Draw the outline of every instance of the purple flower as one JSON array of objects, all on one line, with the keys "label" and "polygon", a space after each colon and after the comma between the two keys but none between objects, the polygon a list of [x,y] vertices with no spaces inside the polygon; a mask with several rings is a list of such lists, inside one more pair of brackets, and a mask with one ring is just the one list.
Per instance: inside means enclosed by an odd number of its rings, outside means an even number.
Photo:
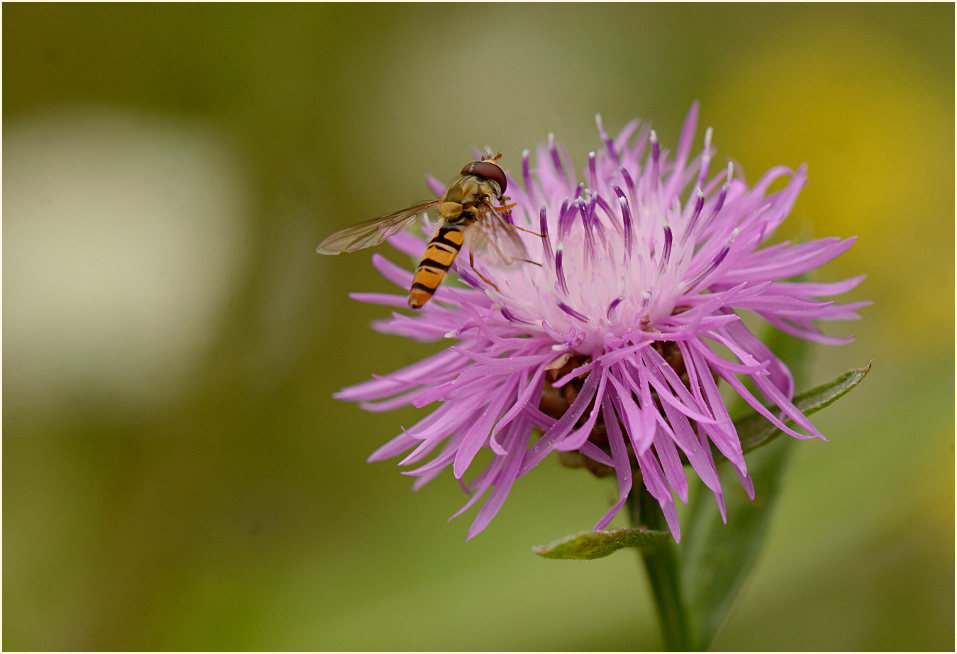
[{"label": "purple flower", "polygon": [[[660,147],[654,131],[633,120],[612,140],[597,119],[602,145],[578,177],[566,151],[552,139],[538,149],[534,168],[524,151],[521,172],[508,177],[513,223],[544,235],[521,234],[532,261],[507,270],[475,265],[495,288],[470,269],[467,256],[459,256],[454,268],[471,289],[443,285],[431,303],[415,315],[397,314],[374,325],[377,330],[423,341],[455,339],[447,349],[401,370],[343,390],[336,395],[373,412],[438,403],[434,411],[372,454],[370,462],[408,453],[401,461],[419,488],[449,467],[471,497],[458,515],[485,498],[467,536],[479,534],[500,509],[514,482],[554,452],[617,476],[619,499],[594,527],[604,529],[623,506],[636,480],[659,502],[676,541],[681,537],[674,496],[688,502],[686,463],[714,494],[723,518],[726,512],[711,445],[730,461],[750,497],[754,493],[737,433],[719,393],[720,379],[783,432],[798,438],[824,438],[791,401],[795,386],[788,368],[741,322],[741,311],[751,311],[784,332],[817,342],[835,344],[850,340],[823,335],[813,321],[855,319],[863,302],[841,305],[818,298],[842,294],[861,283],[863,275],[832,284],[785,281],[822,265],[848,249],[855,239],[828,238],[795,245],[785,242],[761,248],[790,211],[805,180],[805,169],[773,168],[750,188],[730,167],[711,174],[711,129],[705,132],[703,153],[689,159],[698,113],[696,104],[687,115],[674,157]],[[355,293],[353,299],[404,308],[412,274],[376,254],[372,264],[404,292],[398,295]],[[419,258],[426,241],[404,232],[390,240],[401,251]],[[480,450],[491,450],[491,462],[465,480]],[[760,395],[779,409],[769,411],[741,380],[749,377]],[[431,178],[432,189],[440,195],[445,187]],[[768,192],[774,182],[784,179],[782,190]]]}]

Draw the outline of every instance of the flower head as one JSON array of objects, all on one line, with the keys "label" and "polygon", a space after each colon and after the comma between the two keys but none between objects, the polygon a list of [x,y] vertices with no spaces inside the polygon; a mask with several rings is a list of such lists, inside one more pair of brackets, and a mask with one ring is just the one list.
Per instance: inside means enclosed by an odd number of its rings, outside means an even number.
[{"label": "flower head", "polygon": [[[854,289],[864,276],[829,284],[785,281],[824,264],[848,249],[855,239],[826,238],[792,246],[788,241],[761,248],[788,214],[805,180],[805,169],[773,168],[750,188],[731,166],[712,174],[711,130],[706,131],[702,153],[690,157],[698,106],[691,107],[673,157],[660,147],[655,132],[633,120],[613,139],[597,120],[602,143],[578,177],[566,151],[552,139],[537,150],[535,167],[523,152],[521,172],[507,178],[513,224],[541,234],[520,233],[532,263],[504,270],[486,266],[476,255],[474,272],[463,255],[454,267],[469,288],[440,287],[434,301],[414,316],[398,314],[375,324],[377,330],[420,340],[454,339],[451,347],[406,368],[342,390],[337,396],[374,411],[438,403],[437,409],[372,454],[372,462],[402,454],[418,489],[450,466],[471,497],[459,514],[484,499],[467,537],[481,532],[501,507],[514,482],[553,452],[568,453],[594,470],[614,471],[620,497],[594,528],[603,529],[621,509],[635,483],[641,483],[660,504],[675,539],[681,538],[674,496],[688,501],[686,463],[712,492],[724,517],[723,496],[711,446],[730,461],[749,496],[754,496],[741,445],[717,386],[721,380],[782,431],[796,438],[824,438],[792,402],[794,383],[788,368],[741,321],[741,311],[751,311],[784,332],[825,344],[847,341],[822,334],[814,321],[853,319],[862,303],[841,305],[819,299]],[[376,254],[372,263],[387,278],[407,290],[412,274]],[[420,257],[426,241],[405,232],[389,240],[401,251]],[[356,293],[354,299],[404,308],[406,295]],[[464,481],[479,451],[491,450],[491,462]],[[741,380],[748,377],[772,411]],[[780,191],[768,191],[777,179],[785,182]],[[434,178],[430,183],[439,195],[445,188]]]}]

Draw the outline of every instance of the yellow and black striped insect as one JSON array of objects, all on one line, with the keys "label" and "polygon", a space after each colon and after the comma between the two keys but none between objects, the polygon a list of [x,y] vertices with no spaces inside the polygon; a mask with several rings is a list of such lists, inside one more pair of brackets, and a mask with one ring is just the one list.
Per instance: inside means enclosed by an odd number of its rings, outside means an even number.
[{"label": "yellow and black striped insect", "polygon": [[[479,251],[489,254],[491,264],[505,267],[528,261],[526,250],[516,230],[529,231],[514,225],[502,215],[512,207],[505,206],[506,175],[496,162],[500,156],[487,155],[485,159],[466,164],[441,198],[423,203],[340,230],[322,241],[317,248],[319,254],[339,254],[377,245],[412,224],[416,217],[437,206],[440,217],[440,226],[430,241],[414,275],[408,301],[411,308],[419,309],[429,301],[444,278],[463,245],[468,247],[471,267],[484,281],[497,289],[494,284],[474,268],[474,252]],[[494,206],[493,201],[499,202],[500,206]]]}]

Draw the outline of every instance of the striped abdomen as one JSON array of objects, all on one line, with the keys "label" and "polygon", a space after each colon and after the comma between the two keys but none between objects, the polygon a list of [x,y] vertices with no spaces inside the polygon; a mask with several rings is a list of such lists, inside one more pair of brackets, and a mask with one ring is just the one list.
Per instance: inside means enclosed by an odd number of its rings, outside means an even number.
[{"label": "striped abdomen", "polygon": [[446,275],[464,241],[464,231],[461,227],[442,225],[428,244],[424,255],[416,270],[410,290],[409,303],[411,308],[418,309],[431,299],[437,288]]}]

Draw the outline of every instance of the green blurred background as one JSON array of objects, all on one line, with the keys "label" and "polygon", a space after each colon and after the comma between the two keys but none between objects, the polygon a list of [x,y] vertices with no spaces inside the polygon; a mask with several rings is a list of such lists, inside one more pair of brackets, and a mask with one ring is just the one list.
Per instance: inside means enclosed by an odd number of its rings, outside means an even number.
[{"label": "green blurred background", "polygon": [[858,336],[850,347],[815,347],[812,384],[873,361],[874,371],[856,391],[815,419],[830,441],[798,443],[779,512],[751,582],[714,645],[717,649],[953,649],[954,601],[954,64],[954,5],[462,5],[3,5],[3,648],[8,649],[536,650],[653,649],[660,645],[644,577],[631,553],[587,563],[539,560],[529,547],[592,526],[608,505],[614,486],[549,461],[517,483],[499,516],[479,538],[463,543],[471,515],[445,523],[466,499],[447,474],[416,494],[391,463],[365,464],[365,457],[420,414],[413,409],[376,415],[331,398],[335,390],[417,360],[438,348],[372,332],[367,325],[388,310],[349,301],[347,291],[393,289],[372,270],[368,253],[326,259],[313,254],[317,241],[335,229],[428,197],[424,172],[446,180],[476,146],[492,145],[514,170],[522,152],[556,132],[581,168],[598,143],[594,113],[614,132],[633,116],[650,120],[670,148],[691,101],[702,101],[702,124],[714,126],[718,166],[733,158],[752,182],[772,165],[809,163],[810,181],[781,234],[797,238],[859,235],[859,243],[817,277],[827,282],[866,272],[869,279],[847,299],[874,299],[862,322],[830,326],[829,333]]}]

